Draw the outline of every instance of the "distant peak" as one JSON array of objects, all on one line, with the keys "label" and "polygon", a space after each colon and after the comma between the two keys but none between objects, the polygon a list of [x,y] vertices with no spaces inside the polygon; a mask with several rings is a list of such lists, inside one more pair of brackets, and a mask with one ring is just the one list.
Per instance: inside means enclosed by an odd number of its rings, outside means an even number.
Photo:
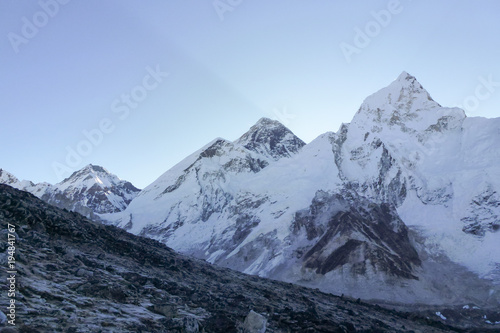
[{"label": "distant peak", "polygon": [[93,177],[97,173],[101,173],[111,177],[116,177],[104,168],[100,166],[91,164],[89,164],[87,165],[81,169],[74,172],[67,178],[63,180],[60,184],[62,184],[68,182],[73,182],[80,179],[87,178],[87,176]]},{"label": "distant peak", "polygon": [[258,132],[274,132],[278,131],[279,132],[284,131],[292,133],[290,132],[292,131],[278,120],[272,119],[265,117],[258,119],[258,121],[252,126],[251,126],[247,133]]},{"label": "distant peak", "polygon": [[429,94],[418,81],[416,78],[405,71],[403,71],[395,81],[366,98],[360,109],[361,110],[375,110],[379,109],[391,113],[396,109],[400,112],[405,113],[411,113],[423,110],[430,110],[441,106],[433,100]]},{"label": "distant peak", "polygon": [[100,172],[109,173],[106,169],[100,166],[91,164],[88,164],[83,168],[79,171],[89,171]]},{"label": "distant peak", "polygon": [[416,78],[407,72],[405,71],[404,71],[398,76],[399,77],[395,80],[400,82],[402,81],[405,81],[416,80]]},{"label": "distant peak", "polygon": [[423,89],[423,88],[416,78],[416,77],[412,75],[405,71],[404,71],[400,73],[398,77],[387,86],[385,87],[387,88],[392,86],[405,87],[415,86],[419,88],[419,89]]},{"label": "distant peak", "polygon": [[396,86],[402,89],[405,88],[410,91],[415,92],[419,91],[424,92],[427,96],[428,94],[427,92],[416,78],[410,74],[404,71],[398,76],[396,80],[391,83],[389,87],[392,86]]},{"label": "distant peak", "polygon": [[282,123],[277,120],[275,120],[265,117],[263,117],[259,119],[251,128],[255,129],[262,128],[269,128],[282,127],[286,128]]},{"label": "distant peak", "polygon": [[[423,87],[416,78],[407,72],[403,71],[397,78],[387,86],[379,90],[365,99],[353,119],[349,128],[359,128],[366,132],[373,131],[375,132],[380,131],[384,128],[397,128],[403,132],[418,131],[426,130],[429,126],[434,125],[443,114],[443,109],[440,104],[433,100],[427,91]],[[459,112],[447,112],[447,116],[460,121],[463,117]]]},{"label": "distant peak", "polygon": [[283,157],[288,157],[296,153],[305,143],[293,134],[288,128],[278,121],[263,117],[235,142],[243,146],[247,149],[255,152],[272,159],[277,160]]},{"label": "distant peak", "polygon": [[263,117],[259,119],[256,124],[273,124],[280,123],[279,121],[271,119],[266,117]]}]

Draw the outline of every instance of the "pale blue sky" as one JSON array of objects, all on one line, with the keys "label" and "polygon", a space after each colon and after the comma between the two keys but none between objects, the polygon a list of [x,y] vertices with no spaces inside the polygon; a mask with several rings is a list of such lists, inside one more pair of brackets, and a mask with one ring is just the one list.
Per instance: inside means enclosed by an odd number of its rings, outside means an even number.
[{"label": "pale blue sky", "polygon": [[[500,83],[485,88],[480,78],[500,82],[500,1],[372,1],[236,0],[206,1],[56,0],[27,1],[1,0],[0,5],[0,85],[1,97],[0,166],[21,179],[54,182],[89,163],[98,164],[139,187],[145,187],[177,162],[216,137],[235,140],[261,117],[279,119],[307,143],[325,131],[337,131],[341,123],[350,121],[364,98],[393,81],[404,70],[417,77],[435,100],[445,106],[458,106],[465,101],[478,103],[466,111],[469,116],[499,117]],[[106,133],[94,137],[96,143],[85,147],[83,131],[98,128],[104,118]],[[77,151],[78,147],[88,155],[66,164],[67,148]],[[370,34],[364,45],[355,42],[357,28]],[[340,46],[359,46],[348,62]],[[133,108],[127,107],[123,95],[132,93],[139,99]],[[146,75],[157,68],[168,76],[155,81]],[[379,24],[372,13],[389,12]],[[225,4],[227,11],[218,13],[213,3]],[[56,175],[54,163],[65,168]],[[28,30],[30,24],[35,24],[36,32]]]}]

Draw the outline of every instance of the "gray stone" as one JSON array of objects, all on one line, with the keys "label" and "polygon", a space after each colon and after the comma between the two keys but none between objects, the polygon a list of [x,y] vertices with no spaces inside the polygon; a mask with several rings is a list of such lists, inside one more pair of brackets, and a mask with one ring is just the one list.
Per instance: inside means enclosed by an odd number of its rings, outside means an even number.
[{"label": "gray stone", "polygon": [[156,304],[151,307],[152,311],[165,316],[167,318],[174,318],[177,314],[177,305],[173,304]]},{"label": "gray stone", "polygon": [[76,276],[81,277],[91,277],[95,274],[93,272],[82,268],[79,268],[76,272]]},{"label": "gray stone", "polygon": [[250,312],[245,319],[242,329],[243,329],[243,333],[263,333],[266,331],[267,319],[262,315],[257,313],[252,310]]}]

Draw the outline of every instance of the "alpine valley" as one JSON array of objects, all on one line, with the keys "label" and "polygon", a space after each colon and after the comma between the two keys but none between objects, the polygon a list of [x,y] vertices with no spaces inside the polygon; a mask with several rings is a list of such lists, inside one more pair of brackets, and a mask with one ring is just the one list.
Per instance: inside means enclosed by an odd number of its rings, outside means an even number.
[{"label": "alpine valley", "polygon": [[0,182],[29,192],[53,205],[75,211],[95,220],[120,227],[134,234],[155,239],[184,254],[245,273],[315,288],[321,291],[389,304],[414,304],[459,306],[500,307],[500,144],[500,118],[467,117],[462,109],[443,107],[437,103],[413,76],[403,72],[394,82],[365,99],[350,123],[342,125],[337,132],[328,132],[306,144],[278,121],[262,118],[235,142],[217,138],[181,161],[141,191],[98,166],[89,165],[56,185],[21,182],[5,171],[0,170]]}]

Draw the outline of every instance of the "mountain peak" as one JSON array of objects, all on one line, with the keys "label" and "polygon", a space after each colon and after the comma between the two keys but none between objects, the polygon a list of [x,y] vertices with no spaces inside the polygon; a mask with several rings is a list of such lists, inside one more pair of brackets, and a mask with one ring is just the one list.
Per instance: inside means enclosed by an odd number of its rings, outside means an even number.
[{"label": "mountain peak", "polygon": [[61,184],[69,182],[73,182],[79,179],[82,179],[99,174],[104,177],[104,175],[113,177],[114,175],[104,168],[100,166],[91,164],[89,164],[87,165],[81,169],[74,172],[67,178],[63,180],[60,184]]},{"label": "mountain peak", "polygon": [[102,167],[98,165],[88,164],[83,168],[79,171],[94,172],[101,172],[103,173],[110,174],[109,171]]},{"label": "mountain peak", "polygon": [[396,80],[391,83],[387,88],[391,87],[395,90],[398,89],[402,92],[413,94],[420,94],[426,99],[434,102],[427,91],[423,87],[417,79],[413,76],[405,71],[403,71]]},{"label": "mountain peak", "polygon": [[[93,212],[98,214],[123,211],[140,190],[138,189],[129,182],[122,180],[104,168],[97,165],[89,164],[79,170],[74,172],[71,176],[56,184],[57,192],[49,198],[46,198],[48,202],[67,209],[76,211],[87,216],[93,216]],[[60,200],[62,192],[62,197],[71,198],[71,200]]]},{"label": "mountain peak", "polygon": [[263,117],[244,134],[235,143],[243,146],[247,149],[255,152],[271,160],[277,160],[283,157],[289,157],[297,153],[299,149],[303,147],[305,143],[291,132],[290,130],[278,121]]},{"label": "mountain peak", "polygon": [[274,120],[266,117],[263,117],[259,119],[254,126],[265,126],[263,127],[272,126],[285,126],[278,121],[279,120]]},{"label": "mountain peak", "polygon": [[90,188],[94,185],[98,185],[98,186],[103,188],[107,187],[111,187],[122,182],[122,180],[115,175],[111,173],[106,169],[97,165],[89,164],[81,169],[74,172],[67,178],[58,184],[58,188],[65,189],[71,187],[79,188],[81,187],[86,188]]},{"label": "mountain peak", "polygon": [[388,124],[389,126],[396,125],[404,127],[410,126],[415,129],[422,127],[426,127],[435,122],[437,114],[436,111],[441,108],[441,105],[435,102],[415,77],[404,71],[393,82],[366,98],[354,118],[352,122],[366,129],[372,128],[372,124]]},{"label": "mountain peak", "polygon": [[404,71],[398,76],[398,78],[386,87],[381,89],[375,93],[366,98],[362,106],[372,109],[396,109],[401,112],[406,113],[428,109],[432,109],[441,106],[433,100],[429,94],[418,81],[415,77]]},{"label": "mountain peak", "polygon": [[398,77],[396,80],[398,82],[405,81],[416,80],[416,78],[407,72],[405,71],[403,71]]}]

